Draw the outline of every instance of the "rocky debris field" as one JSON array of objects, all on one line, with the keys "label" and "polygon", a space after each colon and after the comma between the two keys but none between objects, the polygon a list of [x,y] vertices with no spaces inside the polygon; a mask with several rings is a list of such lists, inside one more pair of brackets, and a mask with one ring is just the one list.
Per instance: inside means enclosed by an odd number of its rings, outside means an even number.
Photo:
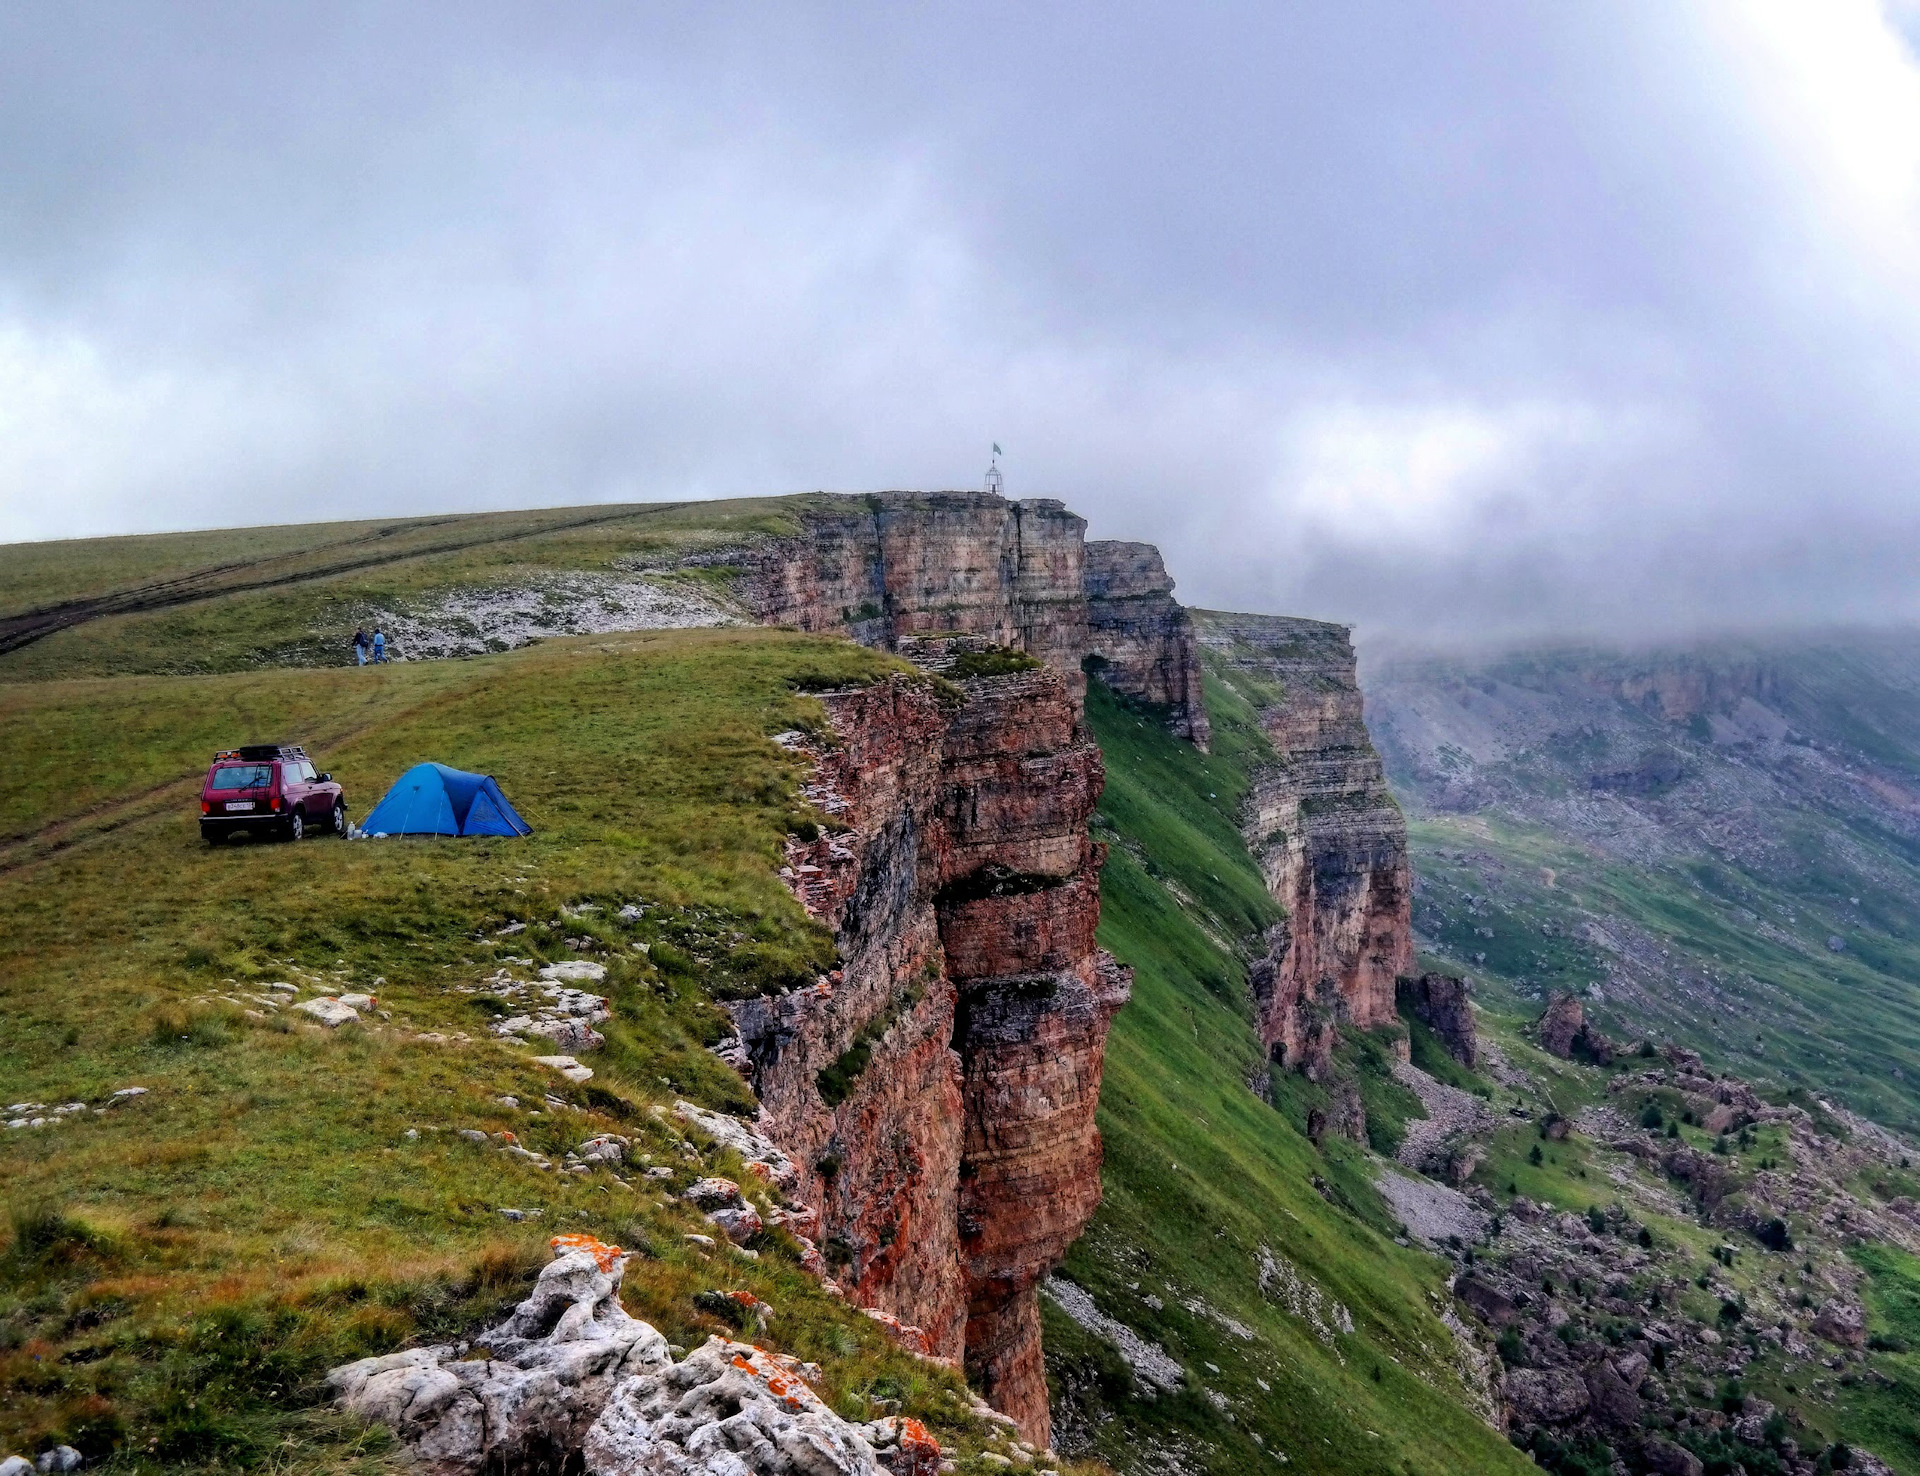
[{"label": "rocky debris field", "polygon": [[[1393,1074],[1422,1098],[1432,1125],[1410,1124],[1400,1159],[1434,1178],[1382,1167],[1376,1185],[1410,1235],[1452,1259],[1459,1334],[1498,1372],[1491,1415],[1549,1470],[1698,1475],[1710,1471],[1809,1476],[1835,1469],[1890,1470],[1866,1450],[1833,1448],[1807,1428],[1807,1419],[1848,1391],[1883,1377],[1870,1366],[1862,1268],[1852,1249],[1877,1244],[1920,1253],[1920,1207],[1910,1197],[1864,1194],[1860,1183],[1911,1166],[1912,1149],[1883,1129],[1768,1098],[1744,1080],[1710,1071],[1692,1051],[1623,1047],[1613,1068],[1568,1067],[1599,1094],[1570,1118],[1552,1105],[1571,1079],[1534,1076],[1515,1088],[1506,1115],[1399,1062]],[[1569,1056],[1588,1029],[1576,1008],[1550,1010],[1542,1024],[1541,1045]],[[1516,1163],[1554,1180],[1557,1203],[1515,1191]],[[1465,1144],[1474,1144],[1473,1171],[1451,1189]],[[1520,1080],[1513,1047],[1501,1054],[1504,1083]],[[1588,1048],[1616,1049],[1596,1033]]]},{"label": "rocky debris field", "polygon": [[394,659],[439,659],[509,650],[546,637],[645,630],[746,624],[743,613],[703,583],[659,577],[599,575],[579,572],[553,575],[535,583],[454,591],[417,610],[373,612],[370,623],[384,625]]}]

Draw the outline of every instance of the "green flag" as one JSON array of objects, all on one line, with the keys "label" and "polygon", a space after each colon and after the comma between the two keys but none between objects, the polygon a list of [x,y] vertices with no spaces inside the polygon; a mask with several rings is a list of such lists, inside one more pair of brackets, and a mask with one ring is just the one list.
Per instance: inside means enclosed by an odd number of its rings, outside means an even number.
[{"label": "green flag", "polygon": [[1002,449],[997,443],[992,445],[992,455],[997,456],[1003,454]]}]

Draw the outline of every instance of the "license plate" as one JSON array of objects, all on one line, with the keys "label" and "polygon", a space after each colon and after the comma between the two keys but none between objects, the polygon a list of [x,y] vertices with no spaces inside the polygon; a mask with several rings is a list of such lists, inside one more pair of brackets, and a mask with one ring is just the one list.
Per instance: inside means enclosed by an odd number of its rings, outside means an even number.
[{"label": "license plate", "polygon": [[226,807],[227,812],[252,811],[255,807],[255,803],[250,801],[241,802],[227,802]]}]

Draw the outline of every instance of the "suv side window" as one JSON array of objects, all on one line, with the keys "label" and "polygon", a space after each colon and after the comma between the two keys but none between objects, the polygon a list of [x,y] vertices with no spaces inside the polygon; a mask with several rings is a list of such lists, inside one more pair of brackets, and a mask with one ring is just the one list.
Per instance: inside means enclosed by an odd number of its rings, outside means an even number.
[{"label": "suv side window", "polygon": [[317,778],[317,772],[311,761],[303,760],[300,765],[302,779],[307,782],[314,782]]}]

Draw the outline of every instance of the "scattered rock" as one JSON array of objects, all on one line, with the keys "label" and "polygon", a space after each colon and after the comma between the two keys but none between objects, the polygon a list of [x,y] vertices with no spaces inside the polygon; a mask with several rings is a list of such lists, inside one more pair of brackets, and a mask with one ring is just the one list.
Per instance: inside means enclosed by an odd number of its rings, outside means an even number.
[{"label": "scattered rock", "polygon": [[754,1163],[766,1164],[771,1182],[784,1187],[792,1183],[797,1176],[797,1168],[778,1146],[737,1118],[702,1108],[683,1100],[674,1103],[673,1116],[697,1128],[722,1146],[734,1150],[751,1168]]},{"label": "scattered rock", "polygon": [[1535,1369],[1518,1368],[1507,1370],[1503,1380],[1503,1389],[1507,1405],[1516,1422],[1522,1424],[1559,1424],[1573,1420],[1587,1411],[1590,1401],[1586,1384],[1575,1372],[1560,1368]]},{"label": "scattered rock", "polygon": [[1043,1285],[1047,1295],[1079,1326],[1113,1345],[1140,1385],[1142,1393],[1150,1398],[1159,1393],[1173,1393],[1181,1387],[1185,1377],[1183,1368],[1159,1345],[1145,1339],[1124,1324],[1100,1311],[1090,1294],[1076,1284],[1056,1276],[1048,1278]]},{"label": "scattered rock", "polygon": [[735,1244],[742,1244],[763,1228],[763,1222],[756,1209],[745,1199],[736,1183],[724,1178],[712,1177],[698,1180],[681,1197],[702,1211],[708,1221],[717,1227]]},{"label": "scattered rock", "polygon": [[1538,1041],[1545,1051],[1562,1059],[1581,1059],[1602,1065],[1610,1063],[1614,1056],[1614,1047],[1608,1039],[1585,1020],[1583,1007],[1576,997],[1564,993],[1553,996],[1536,1028]]},{"label": "scattered rock", "polygon": [[84,1459],[78,1449],[62,1444],[40,1454],[35,1460],[34,1471],[45,1473],[64,1473],[80,1470]]},{"label": "scattered rock", "polygon": [[329,1028],[334,1028],[357,1021],[360,1017],[356,1010],[339,999],[324,997],[303,1001],[293,1006],[295,1010],[307,1014]]},{"label": "scattered rock", "polygon": [[1850,1348],[1863,1348],[1866,1342],[1865,1314],[1860,1306],[1834,1298],[1823,1305],[1814,1319],[1812,1330],[1819,1336],[1833,1343]]},{"label": "scattered rock", "polygon": [[597,983],[604,980],[608,971],[606,965],[591,961],[570,960],[544,966],[537,972],[542,979],[554,982],[573,982],[584,981]]},{"label": "scattered rock", "polygon": [[1654,1476],[1703,1476],[1704,1467],[1700,1459],[1684,1448],[1659,1438],[1650,1438],[1642,1442],[1642,1461]]},{"label": "scattered rock", "polygon": [[12,1455],[0,1461],[0,1476],[31,1476],[35,1467],[23,1457]]},{"label": "scattered rock", "polygon": [[582,1083],[592,1078],[594,1074],[593,1070],[579,1063],[572,1055],[544,1055],[531,1058],[535,1063],[551,1068],[575,1083]]}]

